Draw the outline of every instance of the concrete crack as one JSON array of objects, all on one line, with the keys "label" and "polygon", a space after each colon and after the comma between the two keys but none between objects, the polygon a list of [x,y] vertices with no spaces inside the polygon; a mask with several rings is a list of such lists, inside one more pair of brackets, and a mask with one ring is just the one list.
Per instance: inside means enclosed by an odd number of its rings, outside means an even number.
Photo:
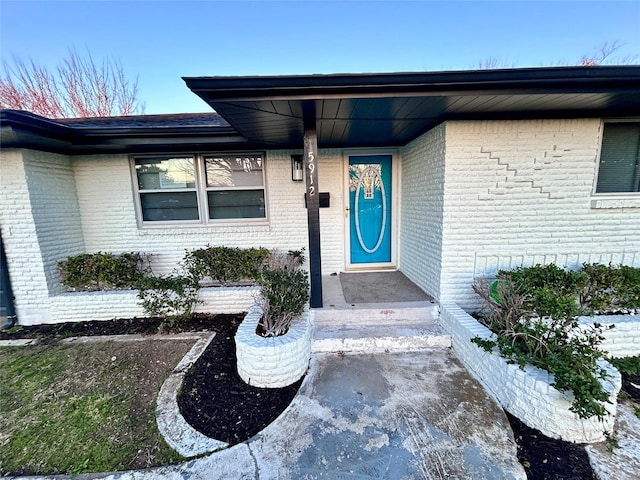
[{"label": "concrete crack", "polygon": [[259,480],[260,476],[259,472],[259,468],[257,460],[249,444],[247,442],[247,448],[252,459],[254,464],[254,479]]}]

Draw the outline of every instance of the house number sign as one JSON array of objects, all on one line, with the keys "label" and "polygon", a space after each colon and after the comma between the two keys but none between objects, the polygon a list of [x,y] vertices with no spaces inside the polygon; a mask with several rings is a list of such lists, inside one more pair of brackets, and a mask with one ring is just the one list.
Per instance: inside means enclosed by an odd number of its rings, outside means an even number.
[{"label": "house number sign", "polygon": [[314,197],[316,192],[315,181],[315,171],[316,167],[315,162],[316,161],[314,152],[311,149],[308,153],[308,169],[309,173],[308,178],[308,193],[310,197]]}]

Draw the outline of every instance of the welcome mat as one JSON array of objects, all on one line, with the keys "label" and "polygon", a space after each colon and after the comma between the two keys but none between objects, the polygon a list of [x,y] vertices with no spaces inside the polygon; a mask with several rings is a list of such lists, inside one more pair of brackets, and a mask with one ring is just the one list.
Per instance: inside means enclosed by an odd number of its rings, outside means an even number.
[{"label": "welcome mat", "polygon": [[398,271],[390,272],[374,272],[340,273],[340,281],[342,286],[343,294],[347,303],[353,304],[362,303],[383,303],[406,302],[428,301],[433,300],[402,273]]}]

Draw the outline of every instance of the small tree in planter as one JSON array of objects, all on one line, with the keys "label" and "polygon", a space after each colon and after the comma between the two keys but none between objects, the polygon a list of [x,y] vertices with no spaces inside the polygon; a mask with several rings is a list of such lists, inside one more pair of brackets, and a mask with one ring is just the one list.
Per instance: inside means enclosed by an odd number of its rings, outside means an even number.
[{"label": "small tree in planter", "polygon": [[311,351],[311,324],[305,309],[309,296],[309,283],[307,274],[300,269],[304,261],[302,252],[291,252],[287,253],[272,251],[263,266],[259,282],[260,292],[255,304],[250,310],[238,330],[235,337],[238,374],[249,385],[261,387],[280,388],[291,384],[298,380],[307,369]]},{"label": "small tree in planter", "polygon": [[291,252],[285,253],[276,251],[272,251],[263,266],[259,283],[261,288],[257,303],[261,310],[262,316],[258,325],[257,334],[266,337],[280,336],[286,334],[293,320],[302,314],[309,297],[309,282],[306,272],[300,270],[304,260],[303,252]]}]

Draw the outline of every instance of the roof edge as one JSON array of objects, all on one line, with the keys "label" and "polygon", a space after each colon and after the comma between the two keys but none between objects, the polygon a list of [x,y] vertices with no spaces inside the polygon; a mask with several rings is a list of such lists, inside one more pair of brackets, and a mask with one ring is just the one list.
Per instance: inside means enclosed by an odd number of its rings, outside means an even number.
[{"label": "roof edge", "polygon": [[[196,145],[205,145],[228,144],[241,145],[248,140],[241,135],[219,115],[214,113],[199,114],[146,115],[127,117],[96,117],[86,119],[87,123],[83,125],[84,119],[49,119],[29,112],[16,110],[0,110],[0,142],[3,148],[33,148],[62,153],[93,152],[98,153],[135,150],[146,145],[151,147],[160,145],[164,148],[189,148]],[[177,122],[166,124],[136,125],[132,120],[159,119],[178,119],[184,117],[196,118],[200,115],[206,118],[216,117],[223,121],[222,125],[207,124],[206,122],[181,125]]]},{"label": "roof edge", "polygon": [[416,92],[485,91],[517,89],[560,90],[568,88],[612,88],[629,86],[640,81],[640,65],[626,66],[542,67],[536,68],[423,72],[390,73],[329,74],[266,76],[234,76],[182,77],[189,89],[200,96],[206,94],[209,100],[225,100],[290,96],[294,98],[300,96],[348,94],[358,93],[381,94]]}]

